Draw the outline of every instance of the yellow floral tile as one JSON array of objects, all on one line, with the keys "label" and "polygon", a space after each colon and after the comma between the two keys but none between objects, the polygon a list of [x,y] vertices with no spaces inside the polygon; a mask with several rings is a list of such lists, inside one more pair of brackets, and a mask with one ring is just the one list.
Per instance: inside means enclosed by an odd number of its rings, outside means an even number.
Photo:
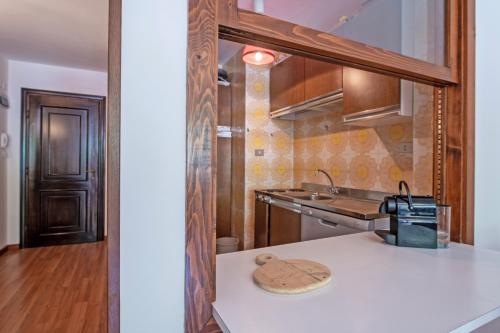
[{"label": "yellow floral tile", "polygon": [[273,133],[270,139],[271,141],[271,149],[275,152],[279,154],[288,153],[292,151],[293,149],[293,137],[282,131],[278,131]]},{"label": "yellow floral tile", "polygon": [[247,132],[246,142],[249,152],[251,156],[255,149],[262,149],[267,150],[270,144],[270,134],[262,129],[254,128],[250,129],[248,133]]},{"label": "yellow floral tile", "polygon": [[415,165],[414,175],[415,193],[419,195],[433,195],[433,153],[429,153],[419,158]]},{"label": "yellow floral tile", "polygon": [[270,119],[269,114],[269,105],[262,101],[252,100],[247,107],[247,111],[248,115],[246,118],[247,122],[247,126],[252,127],[261,127],[267,125]]},{"label": "yellow floral tile", "polygon": [[248,96],[255,99],[261,100],[269,98],[269,75],[267,69],[256,69],[252,71],[247,71],[247,87],[246,91]]},{"label": "yellow floral tile", "polygon": [[361,128],[359,129],[354,129],[350,130],[349,135],[349,143],[352,150],[358,153],[367,153],[375,148],[376,144],[377,144],[378,138],[373,128]]},{"label": "yellow floral tile", "polygon": [[311,154],[316,154],[321,153],[324,149],[326,145],[326,144],[322,138],[323,137],[313,136],[306,140],[306,150]]},{"label": "yellow floral tile", "polygon": [[357,155],[351,162],[349,168],[349,175],[350,181],[356,188],[363,189],[372,189],[375,185],[377,179],[377,175],[378,171],[377,164],[374,158],[367,155]]},{"label": "yellow floral tile", "polygon": [[348,134],[349,133],[340,131],[338,132],[334,132],[329,134],[326,138],[326,147],[327,151],[333,154],[339,154],[345,151],[348,144]]},{"label": "yellow floral tile", "polygon": [[349,174],[349,166],[345,158],[338,155],[337,156],[333,156],[328,159],[325,169],[330,175],[333,179],[334,183],[338,186],[344,186],[347,182]]},{"label": "yellow floral tile", "polygon": [[272,180],[276,182],[284,182],[291,179],[293,176],[293,165],[291,160],[279,157],[274,159],[271,163],[270,167],[271,175]]},{"label": "yellow floral tile", "polygon": [[253,183],[257,183],[265,181],[269,175],[269,167],[268,163],[265,159],[261,158],[254,158],[249,161],[246,171],[247,176],[249,181]]},{"label": "yellow floral tile", "polygon": [[383,160],[379,168],[379,177],[380,183],[384,190],[391,193],[397,193],[398,189],[399,181],[404,180],[411,185],[412,181],[412,164],[413,162],[411,156],[397,155],[399,156],[386,156]]},{"label": "yellow floral tile", "polygon": [[294,156],[299,157],[297,158],[302,158],[306,155],[308,154],[307,151],[307,139],[303,139],[299,138],[300,139],[295,139],[293,142]]}]

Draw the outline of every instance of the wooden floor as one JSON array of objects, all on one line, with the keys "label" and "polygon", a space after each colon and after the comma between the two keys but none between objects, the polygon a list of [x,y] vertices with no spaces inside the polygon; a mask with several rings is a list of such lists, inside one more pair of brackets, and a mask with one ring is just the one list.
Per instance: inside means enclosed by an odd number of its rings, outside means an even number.
[{"label": "wooden floor", "polygon": [[106,332],[107,320],[107,277],[106,242],[48,247],[10,251],[0,257],[0,333],[28,332],[32,333],[55,332]]}]

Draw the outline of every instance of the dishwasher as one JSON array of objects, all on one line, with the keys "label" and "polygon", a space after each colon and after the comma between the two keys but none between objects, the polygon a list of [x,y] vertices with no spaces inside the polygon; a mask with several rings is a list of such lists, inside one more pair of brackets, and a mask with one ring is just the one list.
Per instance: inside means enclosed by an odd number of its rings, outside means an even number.
[{"label": "dishwasher", "polygon": [[301,209],[301,241],[311,240],[338,236],[374,230],[377,228],[385,228],[389,224],[388,219],[370,220],[365,220],[334,213],[318,209],[303,206]]}]

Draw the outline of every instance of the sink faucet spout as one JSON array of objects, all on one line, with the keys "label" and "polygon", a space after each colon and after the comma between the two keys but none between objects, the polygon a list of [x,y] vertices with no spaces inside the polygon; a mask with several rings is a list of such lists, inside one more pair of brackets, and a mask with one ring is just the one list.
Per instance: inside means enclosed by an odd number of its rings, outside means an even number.
[{"label": "sink faucet spout", "polygon": [[332,178],[326,171],[321,169],[317,169],[316,172],[317,174],[321,173],[325,175],[328,179],[330,183],[330,187],[329,190],[331,195],[335,195],[339,194],[339,190],[338,189],[335,185]]}]

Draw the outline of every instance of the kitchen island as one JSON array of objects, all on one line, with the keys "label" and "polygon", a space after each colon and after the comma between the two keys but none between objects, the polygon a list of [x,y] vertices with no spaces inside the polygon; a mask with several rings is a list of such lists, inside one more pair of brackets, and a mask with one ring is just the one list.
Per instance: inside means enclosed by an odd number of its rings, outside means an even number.
[{"label": "kitchen island", "polygon": [[[361,233],[221,255],[217,256],[216,300],[213,304],[214,316],[223,331],[235,333],[252,332],[385,332],[469,332],[500,317],[500,253],[476,248],[467,245],[451,243],[449,249],[434,250],[396,247],[386,244],[372,232]],[[264,253],[272,253],[283,259],[305,259],[317,261],[329,267],[333,275],[332,281],[326,286],[310,293],[295,295],[279,295],[270,293],[259,288],[252,282],[252,273],[258,267],[255,263],[255,256]]]}]

